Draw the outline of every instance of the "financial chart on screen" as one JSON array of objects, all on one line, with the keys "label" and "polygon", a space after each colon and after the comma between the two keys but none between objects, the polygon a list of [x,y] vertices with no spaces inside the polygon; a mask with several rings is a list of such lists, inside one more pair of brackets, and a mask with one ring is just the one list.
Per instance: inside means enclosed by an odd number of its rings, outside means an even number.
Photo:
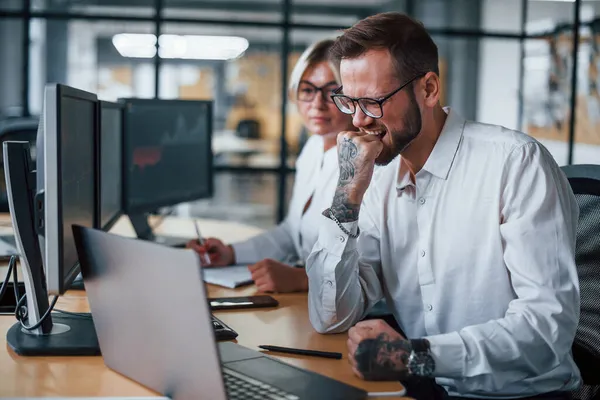
[{"label": "financial chart on screen", "polygon": [[207,103],[195,102],[170,104],[165,102],[155,104],[131,105],[127,107],[125,139],[128,164],[127,169],[128,176],[126,186],[128,207],[136,209],[158,205],[169,205],[184,201],[193,197],[201,197],[211,189],[208,174],[212,174],[211,167],[210,131],[211,121],[210,107]]}]

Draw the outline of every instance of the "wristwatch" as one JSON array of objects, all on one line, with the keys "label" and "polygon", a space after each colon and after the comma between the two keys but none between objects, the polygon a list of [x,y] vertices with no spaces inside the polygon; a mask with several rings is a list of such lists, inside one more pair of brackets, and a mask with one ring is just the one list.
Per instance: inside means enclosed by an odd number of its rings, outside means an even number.
[{"label": "wristwatch", "polygon": [[407,362],[407,368],[411,376],[412,375],[426,377],[432,377],[435,370],[435,362],[430,352],[430,345],[428,339],[411,339],[410,341],[412,349]]}]

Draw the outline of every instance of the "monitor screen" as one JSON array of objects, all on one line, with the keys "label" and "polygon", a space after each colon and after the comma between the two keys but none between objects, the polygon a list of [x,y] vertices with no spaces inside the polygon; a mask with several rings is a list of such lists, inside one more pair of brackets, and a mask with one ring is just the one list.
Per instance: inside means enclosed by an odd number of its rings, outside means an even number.
[{"label": "monitor screen", "polygon": [[95,195],[94,141],[96,126],[96,106],[94,102],[67,96],[61,98],[60,125],[60,174],[62,182],[60,199],[62,198],[59,215],[61,213],[63,253],[62,257],[63,273],[63,281],[70,278],[73,269],[79,267],[76,249],[72,231],[73,224],[89,227],[94,227]]},{"label": "monitor screen", "polygon": [[100,178],[99,203],[99,224],[101,229],[109,230],[116,221],[122,212],[122,152],[123,108],[120,104],[105,102],[100,102],[101,108],[100,125],[101,123],[99,147],[100,151],[99,158],[99,174]]},{"label": "monitor screen", "polygon": [[125,99],[125,130],[124,149],[125,155],[124,182],[124,210],[129,213],[140,213],[154,211],[158,208],[212,196],[213,184],[211,139],[212,133],[212,101],[156,100]]},{"label": "monitor screen", "polygon": [[43,210],[44,219],[41,244],[46,272],[48,294],[55,295],[63,294],[79,272],[79,263],[72,232],[72,224],[88,227],[97,227],[96,194],[95,141],[98,136],[98,107],[96,95],[58,84],[51,84],[46,87],[42,129],[38,132],[37,147],[37,172],[38,192],[43,191]]}]

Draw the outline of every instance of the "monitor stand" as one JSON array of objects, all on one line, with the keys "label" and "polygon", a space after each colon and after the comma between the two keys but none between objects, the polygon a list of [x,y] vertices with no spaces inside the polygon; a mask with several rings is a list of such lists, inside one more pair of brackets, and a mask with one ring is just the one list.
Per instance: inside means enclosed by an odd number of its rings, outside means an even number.
[{"label": "monitor stand", "polygon": [[144,240],[150,241],[172,247],[181,248],[185,248],[187,243],[191,238],[155,235],[152,228],[148,223],[148,218],[146,214],[128,214],[129,217],[138,238]]},{"label": "monitor stand", "polygon": [[[91,315],[87,317],[81,316],[57,316],[55,312],[51,317],[52,330],[48,333],[37,333],[25,331],[18,322],[8,330],[6,340],[11,349],[17,354],[21,356],[96,356],[101,354],[93,322]],[[29,320],[28,325],[34,322]]]},{"label": "monitor stand", "polygon": [[70,286],[69,289],[70,290],[85,290],[85,287],[83,279],[80,273],[73,281]]},{"label": "monitor stand", "polygon": [[[35,171],[31,170],[29,144],[25,142],[5,142],[3,151],[7,192],[12,223],[15,235],[25,287],[26,301],[26,312],[25,325],[35,326],[48,311],[50,307],[46,285],[45,273],[37,231],[38,221],[43,221],[43,210],[38,210],[34,205]],[[86,315],[58,317],[50,313],[37,328],[29,330],[23,329],[19,321],[7,331],[7,344],[16,354],[26,356],[87,356],[100,355],[100,349],[91,315]],[[36,199],[42,197],[43,193],[36,195]],[[21,311],[25,311],[24,304]]]}]

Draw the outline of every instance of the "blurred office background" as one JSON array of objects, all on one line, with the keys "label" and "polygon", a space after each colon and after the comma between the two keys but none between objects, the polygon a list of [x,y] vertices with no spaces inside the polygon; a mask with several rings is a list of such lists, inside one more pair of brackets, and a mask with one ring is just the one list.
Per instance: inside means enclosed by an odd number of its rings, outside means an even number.
[{"label": "blurred office background", "polygon": [[559,164],[600,162],[600,22],[600,1],[590,0],[25,0],[0,0],[0,119],[41,114],[43,89],[46,82],[58,82],[96,93],[102,99],[115,101],[118,97],[211,99],[215,101],[213,148],[215,155],[215,198],[178,206],[177,212],[199,217],[235,220],[267,228],[283,219],[292,188],[295,159],[308,135],[293,107],[284,96],[288,75],[301,52],[314,40],[333,35],[362,18],[383,11],[404,11],[418,18],[428,27],[439,47],[444,105],[451,105],[465,117],[525,131],[546,144]]}]

